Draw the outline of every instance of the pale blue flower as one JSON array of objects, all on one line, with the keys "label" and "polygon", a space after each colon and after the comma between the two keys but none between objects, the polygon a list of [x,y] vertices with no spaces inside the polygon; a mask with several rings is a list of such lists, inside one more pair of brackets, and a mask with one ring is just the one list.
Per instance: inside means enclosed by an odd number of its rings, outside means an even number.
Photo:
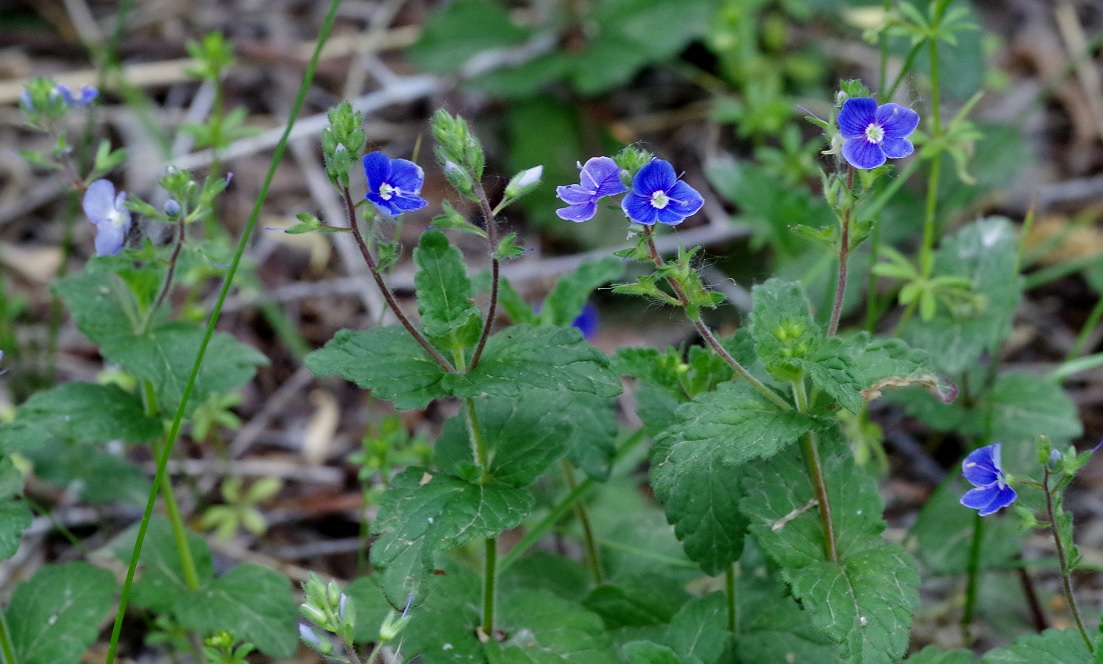
[{"label": "pale blue flower", "polygon": [[620,179],[620,168],[612,158],[602,156],[589,159],[584,165],[580,166],[580,184],[575,184],[557,187],[556,196],[567,203],[568,207],[556,209],[556,213],[560,218],[573,221],[577,223],[589,220],[596,214],[596,202],[602,198],[622,193],[627,189]]},{"label": "pale blue flower", "polygon": [[127,195],[124,191],[116,195],[114,186],[109,180],[101,179],[93,182],[87,188],[82,203],[84,211],[91,222],[96,225],[97,231],[95,241],[96,254],[100,256],[115,254],[122,248],[127,233],[131,225],[131,214],[124,206]]}]

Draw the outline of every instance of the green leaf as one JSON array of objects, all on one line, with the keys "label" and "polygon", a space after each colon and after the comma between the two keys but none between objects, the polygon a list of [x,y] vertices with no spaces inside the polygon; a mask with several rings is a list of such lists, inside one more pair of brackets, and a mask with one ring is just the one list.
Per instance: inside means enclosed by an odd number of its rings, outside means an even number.
[{"label": "green leaf", "polygon": [[542,320],[552,325],[569,326],[580,314],[590,294],[596,289],[623,276],[625,269],[624,262],[614,257],[607,257],[600,260],[582,262],[574,272],[560,278],[554,287],[545,299],[540,314]]},{"label": "green leaf", "polygon": [[33,463],[36,477],[73,493],[74,497],[92,503],[107,503],[122,501],[141,506],[147,501],[151,484],[144,471],[125,457],[107,452],[96,446],[62,443],[48,445],[25,453]]},{"label": "green leaf", "polygon": [[673,650],[683,656],[694,657],[703,662],[718,662],[729,645],[730,637],[727,627],[727,616],[726,599],[721,593],[713,593],[703,597],[695,598],[686,603],[672,620],[667,630],[665,641]]},{"label": "green leaf", "polygon": [[116,386],[72,381],[35,393],[18,408],[14,422],[0,425],[0,450],[25,450],[52,442],[65,441],[80,443],[102,443],[114,440],[140,442],[153,440],[163,433],[161,424],[158,420],[146,416],[141,400]]},{"label": "green leaf", "polygon": [[474,304],[474,288],[467,277],[465,265],[461,251],[450,244],[444,233],[430,229],[422,234],[418,246],[413,253],[414,262],[419,267],[414,279],[418,297],[418,309],[425,333],[433,342],[448,350],[454,347],[467,348],[475,344],[481,331],[482,321],[480,310]]},{"label": "green leaf", "polygon": [[795,595],[801,602],[816,628],[841,645],[841,654],[848,661],[857,664],[892,663],[902,657],[907,647],[913,614],[918,605],[918,572],[913,559],[896,544],[883,543],[874,548],[841,558],[839,562],[816,562],[798,569],[787,569],[784,573]]},{"label": "green leaf", "polygon": [[[163,412],[174,412],[179,404],[206,331],[190,323],[171,322],[155,327],[145,335],[101,346],[101,352],[108,361],[119,364],[140,378],[150,381]],[[189,414],[212,394],[232,391],[251,381],[258,366],[268,364],[265,356],[255,349],[238,341],[228,334],[217,332],[211,337],[185,413]]]},{"label": "green leaf", "polygon": [[788,381],[798,378],[802,371],[794,361],[812,358],[822,342],[823,334],[812,318],[807,300],[800,285],[797,283],[772,279],[754,287],[752,293],[754,304],[750,317],[750,328],[757,354],[769,372],[779,380]]},{"label": "green leaf", "polygon": [[[569,403],[570,393],[526,393],[521,399],[477,399],[474,403],[488,465],[489,476],[496,482],[515,487],[525,487],[546,471],[549,466],[565,454],[569,423],[562,410]],[[480,480],[481,472],[476,465],[464,413],[447,420],[434,448],[434,464],[444,471],[474,482]]]},{"label": "green leaf", "polygon": [[62,565],[47,565],[39,569],[32,578],[17,587],[5,613],[6,620],[16,660],[22,664],[57,664],[61,662],[77,662],[96,640],[99,632],[99,625],[111,609],[116,587],[114,575],[110,572],[79,561]]},{"label": "green leaf", "polygon": [[1083,434],[1083,429],[1078,409],[1061,386],[1040,376],[1021,372],[1009,372],[998,377],[990,392],[991,408],[991,439],[1001,441],[1017,441],[1032,442],[1043,434],[1057,442],[1066,442]]},{"label": "green leaf", "polygon": [[499,581],[499,587],[507,588],[546,589],[565,599],[579,602],[589,592],[592,582],[592,573],[577,560],[545,551],[532,551],[502,572]]},{"label": "green leaf", "polygon": [[380,628],[385,618],[393,608],[387,601],[380,583],[380,575],[373,574],[368,576],[363,576],[355,580],[346,586],[344,592],[354,604],[356,615],[355,629],[353,638],[356,643],[378,642]]},{"label": "green leaf", "polygon": [[[88,262],[84,270],[74,273],[54,282],[52,289],[63,301],[76,320],[78,328],[92,341],[101,346],[113,343],[124,343],[135,336],[133,331],[140,320],[138,301],[147,302],[155,296],[147,280],[128,285],[118,273],[129,275],[135,274],[132,263],[121,256],[95,257]],[[133,291],[134,287],[139,290],[137,296]],[[152,275],[138,271],[148,277]]]},{"label": "green leaf", "polygon": [[508,12],[500,4],[486,0],[458,0],[444,6],[430,17],[423,26],[419,40],[406,50],[409,57],[421,68],[431,73],[439,74],[457,70],[473,56],[481,52],[506,47],[519,43],[529,36],[530,31],[514,25]]},{"label": "green leaf", "polygon": [[1012,645],[990,651],[983,656],[980,664],[1081,664],[1090,660],[1092,656],[1078,631],[1074,629],[1061,630],[1051,629],[1042,633],[1020,637]]},{"label": "green leaf", "polygon": [[489,640],[484,646],[488,664],[588,664],[592,662],[615,662],[617,658],[604,625],[599,617],[576,603],[565,600],[546,590],[522,590],[508,596],[501,604],[501,624],[508,637],[505,641]]},{"label": "green leaf", "polygon": [[296,629],[297,607],[292,598],[292,588],[286,577],[276,571],[254,564],[244,563],[235,566],[217,579],[209,582],[198,591],[181,596],[173,603],[172,612],[182,625],[208,637],[221,630],[230,630],[238,640],[251,642],[262,652],[274,658],[290,658],[299,644]]},{"label": "green leaf", "polygon": [[405,410],[425,408],[432,400],[450,395],[444,384],[447,375],[426,353],[402,326],[389,326],[360,331],[341,330],[322,348],[307,355],[304,362],[316,376],[336,375],[353,382],[362,388],[372,390],[375,397],[394,402],[396,409]]},{"label": "green leaf", "polygon": [[411,621],[401,634],[403,652],[414,653],[426,664],[482,664],[486,660],[475,630],[480,623],[481,581],[469,568],[448,562],[443,567],[442,574],[434,575],[426,583],[427,600],[411,612]]},{"label": "green leaf", "polygon": [[[744,497],[739,507],[751,522],[750,528],[763,552],[784,568],[797,568],[825,560],[823,530],[803,454],[796,446],[765,461],[745,467],[743,477]],[[822,469],[832,509],[838,554],[842,557],[860,552],[881,542],[879,535],[886,525],[882,519],[883,507],[874,477],[865,469],[856,464],[851,453],[835,431],[825,432],[818,437]]]},{"label": "green leaf", "polygon": [[371,547],[371,563],[385,571],[383,585],[389,601],[396,606],[404,605],[409,593],[414,593],[416,601],[423,599],[422,586],[432,572],[437,553],[454,548],[473,538],[493,537],[517,525],[532,508],[534,499],[530,488],[510,486],[499,482],[476,484],[443,474],[431,475],[421,468],[411,467],[394,477],[390,489],[381,497],[373,531],[378,537]]},{"label": "green leaf", "polygon": [[851,350],[838,338],[825,339],[809,358],[800,360],[795,363],[812,381],[819,388],[850,412],[857,414],[865,404],[861,392],[864,387],[862,379],[851,357]]},{"label": "green leaf", "polygon": [[[131,599],[132,605],[158,612],[166,612],[182,597],[190,591],[182,575],[182,562],[175,541],[171,525],[165,517],[153,516],[149,523],[139,560],[140,576],[134,584]],[[188,532],[186,538],[201,583],[206,583],[214,578],[210,552],[205,540],[196,534]],[[125,564],[129,562],[139,526],[135,524],[117,538],[111,547],[113,555]]]},{"label": "green leaf", "polygon": [[956,393],[956,388],[945,380],[933,374],[928,353],[922,349],[913,348],[901,339],[877,339],[864,332],[843,339],[847,346],[866,400],[871,400],[880,396],[882,389],[919,385],[928,389],[944,400],[951,400]]},{"label": "green leaf", "polygon": [[974,363],[983,352],[995,349],[1010,335],[1013,315],[1022,295],[1022,280],[1018,272],[1018,241],[1008,220],[1001,218],[991,218],[974,222],[943,242],[935,255],[934,276],[959,276],[971,280],[972,292],[983,297],[980,309],[951,313],[942,306],[930,321],[913,319],[905,328],[905,336],[913,345],[930,351],[932,360],[940,371],[956,375]]},{"label": "green leaf", "polygon": [[5,560],[15,554],[18,549],[23,531],[31,525],[32,515],[27,505],[17,499],[23,492],[24,479],[8,455],[0,458],[0,560]]},{"label": "green leaf", "polygon": [[[666,646],[644,641],[631,641],[621,646],[621,653],[629,664],[688,664],[690,660],[680,657],[672,650]],[[700,662],[698,658],[694,658],[696,662]]]},{"label": "green leaf", "polygon": [[944,651],[936,646],[931,645],[926,647],[919,652],[910,656],[905,660],[906,664],[976,664],[976,657],[971,651],[963,650]]},{"label": "green leaf", "polygon": [[606,398],[617,396],[621,391],[620,379],[609,369],[609,358],[584,340],[578,330],[571,328],[534,327],[515,325],[490,337],[480,362],[462,381],[458,381],[454,394],[460,397],[477,396],[483,394],[506,397],[515,397],[530,389],[545,390],[561,389]]},{"label": "green leaf", "polygon": [[634,574],[619,576],[615,582],[609,582],[593,588],[582,603],[588,609],[599,615],[608,630],[614,630],[626,627],[655,626],[668,624],[675,614],[690,597],[679,580],[650,574]]}]

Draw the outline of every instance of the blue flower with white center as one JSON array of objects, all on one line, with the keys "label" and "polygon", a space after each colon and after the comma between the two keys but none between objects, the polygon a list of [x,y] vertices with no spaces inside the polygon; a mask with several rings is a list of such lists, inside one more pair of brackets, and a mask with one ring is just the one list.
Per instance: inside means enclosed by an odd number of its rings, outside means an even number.
[{"label": "blue flower with white center", "polygon": [[127,233],[131,225],[131,214],[124,206],[127,195],[124,191],[116,195],[114,185],[108,180],[100,179],[91,183],[86,190],[82,203],[84,211],[88,218],[97,228],[95,247],[97,255],[101,256],[115,254],[122,248]]},{"label": "blue flower with white center", "polygon": [[679,179],[672,166],[664,160],[654,158],[637,172],[633,180],[631,189],[622,202],[622,209],[629,218],[640,224],[651,225],[657,222],[669,225],[676,225],[700,210],[704,202],[700,194],[693,188]]},{"label": "blue flower with white center", "polygon": [[602,198],[622,193],[627,189],[620,179],[620,168],[612,158],[602,156],[589,159],[584,165],[580,166],[580,184],[556,187],[556,196],[567,203],[568,207],[557,209],[556,214],[561,218],[579,223],[591,219],[596,213],[596,202]]},{"label": "blue flower with white center", "polygon": [[910,155],[915,148],[907,137],[918,127],[919,117],[915,111],[894,103],[888,103],[878,106],[873,97],[856,97],[845,100],[836,120],[840,135],[844,140],[841,154],[852,167],[867,170],[882,166],[888,158],[897,159]]},{"label": "blue flower with white center", "polygon": [[978,449],[969,454],[962,464],[963,476],[975,487],[964,494],[960,501],[963,506],[978,510],[979,516],[987,516],[1016,501],[1017,494],[1008,484],[1001,466],[1000,455],[1000,444],[996,443]]},{"label": "blue flower with white center", "polygon": [[419,195],[424,181],[424,173],[420,166],[408,160],[402,159],[391,159],[382,152],[376,151],[364,156],[363,161],[368,187],[366,197],[382,212],[392,217],[423,208],[427,205],[427,201]]}]

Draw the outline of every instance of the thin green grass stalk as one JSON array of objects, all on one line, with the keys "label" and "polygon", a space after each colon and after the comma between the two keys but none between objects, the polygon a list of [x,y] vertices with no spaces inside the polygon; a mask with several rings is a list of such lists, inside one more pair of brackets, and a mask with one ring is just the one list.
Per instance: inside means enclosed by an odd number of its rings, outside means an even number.
[{"label": "thin green grass stalk", "polygon": [[[933,267],[933,253],[937,230],[937,208],[942,155],[940,150],[932,158],[928,181],[928,187],[923,230],[922,244],[920,250],[920,263],[923,276],[928,278]],[[937,37],[927,39],[929,56],[931,99],[931,140],[936,141],[941,139],[943,130],[941,119],[939,54]],[[947,0],[938,0],[932,23],[936,34],[949,2]]]},{"label": "thin green grass stalk", "polygon": [[[587,477],[554,506],[539,522],[528,530],[518,543],[513,546],[502,558],[498,566],[498,573],[503,572],[522,557],[531,547],[553,529],[558,522],[569,512],[573,505],[588,493],[590,489],[597,485],[598,481],[591,477]],[[644,433],[641,429],[632,433],[618,447],[613,460],[613,464],[622,459],[644,439]]]},{"label": "thin green grass stalk", "polygon": [[[604,581],[598,549],[594,536],[592,525],[589,518],[589,513],[585,502],[580,501],[575,504],[576,516],[582,529],[585,554],[587,565],[590,569],[595,585],[601,585]],[[565,458],[561,461],[567,486],[572,492],[578,487],[574,475],[574,470],[570,461]]]},{"label": "thin green grass stalk", "polygon": [[3,657],[3,661],[7,664],[17,664],[17,660],[14,653],[14,650],[9,631],[3,612],[0,610],[0,653]]},{"label": "thin green grass stalk", "polygon": [[735,635],[738,630],[738,607],[736,593],[736,582],[738,561],[728,566],[725,572],[725,592],[727,603],[727,627],[730,634]]},{"label": "thin green grass stalk", "polygon": [[973,620],[977,604],[979,588],[980,572],[980,557],[983,539],[983,533],[984,523],[979,514],[974,517],[973,533],[967,563],[967,579],[964,605],[961,623],[963,631],[967,631]]},{"label": "thin green grass stalk", "polygon": [[[486,635],[493,634],[496,594],[497,558],[497,538],[487,538],[485,542],[486,553],[484,559],[483,598],[483,618],[482,629]],[[486,445],[477,415],[474,399],[469,397],[463,400],[469,435],[472,445],[472,452],[475,464],[479,467],[481,472],[480,483],[490,480],[488,455]]]},{"label": "thin green grass stalk", "polygon": [[342,0],[331,0],[313,53],[281,137],[275,148],[268,170],[227,272],[206,329],[169,433],[166,438],[165,452],[160,459],[137,535],[120,597],[118,609],[113,627],[105,664],[114,664],[124,616],[131,593],[138,560],[152,514],[158,491],[167,473],[167,460],[181,429],[186,405],[194,389],[197,376],[226,299],[269,190],[277,168],[281,162],[292,129],[302,107],[316,71],[322,48],[327,41]]},{"label": "thin green grass stalk", "polygon": [[1098,325],[1103,317],[1103,296],[1096,303],[1082,327],[1078,335],[1076,340],[1066,356],[1066,362],[1077,358],[1083,350],[1090,335]]}]

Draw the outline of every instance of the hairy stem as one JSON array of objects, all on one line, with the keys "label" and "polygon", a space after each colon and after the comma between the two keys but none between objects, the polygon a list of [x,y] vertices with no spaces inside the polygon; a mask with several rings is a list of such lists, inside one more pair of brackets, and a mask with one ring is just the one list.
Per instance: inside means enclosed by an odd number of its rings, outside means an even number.
[{"label": "hairy stem", "polygon": [[[818,440],[812,432],[807,432],[801,438],[801,447],[815,494],[824,536],[824,553],[828,562],[837,562],[838,556],[831,506],[818,447]],[[802,380],[793,381],[793,392],[798,411],[802,413],[809,412],[808,396]]]},{"label": "hairy stem", "polygon": [[[714,352],[740,376],[776,406],[783,410],[791,410],[792,406],[756,378],[723,347],[708,326],[698,317],[688,316],[698,332]],[[652,226],[644,226],[643,232],[650,258],[659,269],[663,268],[667,265],[658,251],[654,242]],[[689,299],[681,285],[671,277],[667,277],[667,282],[675,294],[683,309],[689,304]]]},{"label": "hairy stem", "polygon": [[468,367],[468,371],[473,370],[479,363],[491,330],[496,313],[499,296],[500,270],[500,260],[497,256],[497,225],[495,213],[491,208],[487,195],[481,182],[476,181],[475,190],[485,219],[487,236],[487,242],[491,260],[491,286],[490,301],[485,321],[471,361]]},{"label": "hairy stem", "polygon": [[166,298],[171,289],[175,271],[185,238],[185,223],[182,216],[177,222],[176,235],[173,249],[169,260],[168,269],[159,292],[147,311],[138,330],[138,335],[144,335],[148,330],[156,311]]},{"label": "hairy stem", "polygon": [[1094,653],[1094,646],[1085,628],[1072,587],[1071,574],[1068,558],[1058,527],[1052,489],[1049,484],[1050,476],[1048,464],[1044,470],[1043,483],[1043,491],[1045,498],[1049,527],[1055,546],[1058,557],[1063,590],[1070,612],[1079,631],[1089,651]]},{"label": "hairy stem", "polygon": [[485,543],[485,555],[483,595],[483,611],[482,630],[487,638],[493,638],[494,630],[496,586],[497,538],[486,538]]},{"label": "hairy stem", "polygon": [[411,336],[444,371],[454,374],[455,370],[447,360],[420,332],[412,323],[400,307],[393,293],[385,281],[357,223],[355,206],[348,188],[342,186],[341,191],[345,203],[348,220],[353,236],[378,289],[401,324]]}]

